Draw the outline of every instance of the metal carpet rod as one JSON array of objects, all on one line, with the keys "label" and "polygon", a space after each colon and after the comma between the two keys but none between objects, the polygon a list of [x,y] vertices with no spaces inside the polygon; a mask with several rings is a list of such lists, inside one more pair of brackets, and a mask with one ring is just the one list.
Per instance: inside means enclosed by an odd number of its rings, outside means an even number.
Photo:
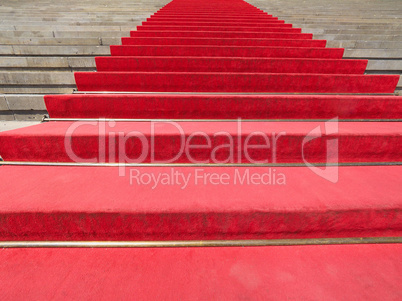
[{"label": "metal carpet rod", "polygon": [[[85,167],[306,167],[306,163],[265,163],[261,164],[255,163],[256,164],[250,163],[203,163],[90,163],[68,162],[40,162],[18,161],[2,161],[0,158],[0,165],[17,166],[62,166]],[[344,163],[310,163],[314,166],[319,167],[333,167],[340,166],[338,167],[353,166],[401,166],[402,162],[348,162]]]},{"label": "metal carpet rod", "polygon": [[332,245],[355,244],[389,244],[402,243],[402,237],[364,237],[362,238],[329,238],[295,239],[270,239],[248,240],[201,240],[179,241],[4,241],[0,242],[0,248],[170,248],[193,247],[250,247],[273,246],[286,246],[309,245]]},{"label": "metal carpet rod", "polygon": [[104,122],[110,121],[119,122],[240,122],[238,121],[245,122],[402,122],[402,119],[340,119],[336,120],[318,119],[154,119],[116,118],[117,119],[109,118],[50,118],[45,116],[42,120],[44,122],[57,121],[55,122],[66,121],[74,121],[91,122],[95,121]]},{"label": "metal carpet rod", "polygon": [[293,93],[285,92],[286,93],[264,92],[161,92],[133,91],[81,91],[73,90],[73,94],[107,94],[111,95],[116,94],[150,94],[173,95],[363,95],[367,96],[371,95],[380,96],[384,96],[397,95],[397,93],[296,93],[298,92]]}]

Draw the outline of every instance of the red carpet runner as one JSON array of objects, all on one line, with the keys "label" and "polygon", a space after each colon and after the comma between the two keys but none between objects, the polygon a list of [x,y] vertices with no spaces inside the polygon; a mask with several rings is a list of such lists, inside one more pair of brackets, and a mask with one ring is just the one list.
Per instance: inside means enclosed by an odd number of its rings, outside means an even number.
[{"label": "red carpet runner", "polygon": [[[313,40],[311,35],[240,0],[191,1],[174,0],[156,13],[122,41],[122,45],[111,46],[111,57],[96,57],[97,72],[75,72],[78,92],[72,95],[51,95],[44,97],[51,120],[36,126],[0,133],[0,154],[5,161],[43,162],[60,166],[0,166],[0,181],[9,187],[0,191],[0,241],[144,240],[283,239],[373,237],[400,237],[402,232],[402,193],[400,184],[402,152],[402,97],[392,95],[399,79],[399,75],[364,75],[367,60],[342,60],[343,49],[327,48],[325,40]],[[179,263],[176,267],[185,274],[196,255],[206,264],[193,269],[200,281],[192,282],[186,299],[232,299],[236,296],[265,299],[295,297],[280,288],[280,283],[303,272],[303,278],[319,285],[303,284],[298,295],[307,298],[326,286],[323,295],[315,295],[312,299],[342,299],[353,291],[368,292],[364,299],[394,299],[401,279],[396,270],[402,266],[396,254],[401,252],[401,245],[389,245],[290,247],[254,247],[244,251],[224,248],[193,251],[178,249],[142,252],[126,250],[110,252],[111,256],[138,258],[138,263],[163,262],[160,256]],[[105,266],[110,258],[101,251],[90,251],[53,251],[49,252],[13,250],[12,255],[1,253],[2,262],[19,262],[38,257],[45,263],[49,256],[66,263],[59,268],[67,273],[80,273],[67,267],[74,256],[102,256]],[[343,281],[357,269],[355,277],[383,272],[388,275],[367,291],[367,282],[355,283],[352,288],[337,287],[332,274],[338,271]],[[158,163],[158,166],[95,167],[61,166],[66,163],[117,163]],[[154,298],[178,299],[169,294],[176,283],[157,296],[144,288],[137,297],[146,300]],[[293,265],[297,267],[286,272],[267,273],[273,266]],[[206,166],[210,164],[272,164],[268,166]],[[361,254],[355,260],[365,258],[368,265],[351,261],[348,267],[349,254]],[[91,260],[85,258],[82,271],[93,271]],[[170,166],[165,163],[196,163],[197,166]],[[51,265],[38,267],[44,275],[51,272]],[[318,276],[312,262],[327,271]],[[121,275],[121,267],[112,263],[114,275]],[[143,279],[150,279],[155,271],[141,272]],[[12,263],[0,265],[0,269],[12,271]],[[260,285],[269,281],[273,287],[267,291]],[[322,171],[311,163],[331,166]],[[207,278],[201,269],[212,270],[218,266]],[[76,287],[77,283],[70,279],[66,285]],[[41,296],[55,296],[44,289]],[[165,281],[158,270],[156,280]],[[210,277],[219,285],[211,288]],[[327,176],[326,172],[336,172],[336,177]],[[206,286],[219,292],[203,291]],[[134,288],[137,284],[133,282],[127,285]]]}]

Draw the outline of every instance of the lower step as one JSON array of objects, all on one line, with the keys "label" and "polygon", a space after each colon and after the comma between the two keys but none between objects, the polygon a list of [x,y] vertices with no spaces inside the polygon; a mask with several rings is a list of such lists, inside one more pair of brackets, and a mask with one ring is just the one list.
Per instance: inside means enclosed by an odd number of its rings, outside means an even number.
[{"label": "lower step", "polygon": [[247,122],[170,122],[166,121],[152,122],[126,122],[78,121],[76,122],[50,122],[16,130],[0,133],[0,154],[6,161],[99,162],[117,162],[206,163],[311,163],[340,162],[344,163],[363,162],[402,162],[402,123],[396,122]]},{"label": "lower step", "polygon": [[78,91],[116,91],[129,92],[133,91],[140,92],[214,92],[285,93],[394,93],[400,75],[348,75],[314,74],[274,73],[262,73],[184,72],[75,72],[75,77]]},{"label": "lower step", "polygon": [[338,173],[337,183],[329,182],[324,175],[319,176],[309,169],[301,167],[288,168],[168,167],[130,167],[125,168],[103,167],[1,166],[0,171],[0,182],[8,187],[0,191],[0,240],[174,240],[306,238],[402,236],[402,200],[400,189],[401,166],[346,167],[330,170],[331,173]]},{"label": "lower step", "polygon": [[45,95],[45,101],[50,117],[55,118],[92,118],[167,119],[302,119],[320,119],[327,120],[336,117],[340,119],[402,119],[402,97],[393,96],[309,95],[185,95],[139,94],[73,94],[69,95]]},{"label": "lower step", "polygon": [[38,300],[85,300],[89,299],[104,300],[125,300],[135,292],[135,300],[237,300],[241,298],[255,300],[399,300],[402,264],[400,258],[402,245],[375,245],[301,246],[284,247],[204,248],[90,249],[0,249],[0,296],[2,300],[22,300],[28,297]]}]

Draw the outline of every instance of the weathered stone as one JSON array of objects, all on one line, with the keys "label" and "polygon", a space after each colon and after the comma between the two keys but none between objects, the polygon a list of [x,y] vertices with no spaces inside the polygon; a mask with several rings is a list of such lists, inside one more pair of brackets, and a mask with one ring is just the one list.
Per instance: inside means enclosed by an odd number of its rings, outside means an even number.
[{"label": "weathered stone", "polygon": [[9,106],[9,110],[19,111],[42,110],[46,110],[46,107],[44,102],[43,95],[5,95],[6,100]]}]

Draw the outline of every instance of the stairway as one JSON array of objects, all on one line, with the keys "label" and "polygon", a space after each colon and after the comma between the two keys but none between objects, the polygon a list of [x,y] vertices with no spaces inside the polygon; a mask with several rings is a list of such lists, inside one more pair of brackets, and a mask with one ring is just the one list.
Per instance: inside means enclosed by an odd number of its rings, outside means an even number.
[{"label": "stairway", "polygon": [[[80,71],[74,74],[78,91],[73,94],[44,96],[48,115],[42,124],[0,133],[0,155],[4,161],[0,169],[0,181],[8,186],[0,191],[0,246],[13,249],[0,252],[5,280],[35,274],[38,279],[48,279],[38,296],[59,298],[79,296],[85,298],[127,298],[127,288],[135,289],[137,299],[242,299],[298,298],[303,299],[395,299],[399,296],[402,206],[400,182],[402,155],[402,97],[393,94],[400,80],[397,74],[365,74],[368,60],[343,59],[343,48],[327,47],[325,39],[313,40],[311,35],[241,0],[198,1],[174,0],[149,18],[118,45],[110,45],[110,56],[95,57],[97,72]],[[93,296],[76,281],[81,278],[91,279]],[[63,282],[57,277],[50,279],[56,270],[69,275]],[[21,293],[12,287],[6,298],[18,298]],[[127,281],[134,269],[137,281]],[[111,284],[105,284],[105,270],[110,276]],[[127,287],[116,284],[124,279]],[[80,247],[77,251],[61,247]],[[158,285],[161,292],[152,291]]]},{"label": "stairway", "polygon": [[[117,3],[109,0],[92,1],[88,0],[43,0],[34,2],[26,0],[3,0],[0,6],[0,121],[0,131],[18,126],[28,125],[27,120],[40,121],[47,112],[43,99],[44,95],[72,93],[76,88],[73,71],[96,71],[94,56],[110,56],[110,45],[121,44],[121,37],[129,36],[129,32],[162,6],[168,3],[168,0],[139,1],[121,0]],[[302,28],[302,32],[314,36],[314,40],[285,41],[296,46],[309,44],[320,45],[327,40],[327,47],[345,47],[344,58],[351,59],[368,59],[366,74],[402,74],[401,50],[402,46],[400,33],[402,28],[398,6],[400,0],[374,0],[369,2],[361,0],[309,0],[307,5],[305,0],[279,0],[263,1],[253,0],[252,4],[297,27]],[[167,39],[163,42],[190,45],[199,39]],[[268,46],[269,41],[237,39],[233,41],[228,40],[224,43],[253,43],[262,43]],[[148,45],[162,42],[157,39],[145,39]],[[197,43],[215,43],[221,39],[207,41],[203,39]],[[402,89],[401,79],[397,85],[396,94]],[[137,46],[144,39],[135,38]],[[25,121],[21,123],[6,122],[11,120]],[[235,26],[237,22],[231,22],[230,26]]]}]

